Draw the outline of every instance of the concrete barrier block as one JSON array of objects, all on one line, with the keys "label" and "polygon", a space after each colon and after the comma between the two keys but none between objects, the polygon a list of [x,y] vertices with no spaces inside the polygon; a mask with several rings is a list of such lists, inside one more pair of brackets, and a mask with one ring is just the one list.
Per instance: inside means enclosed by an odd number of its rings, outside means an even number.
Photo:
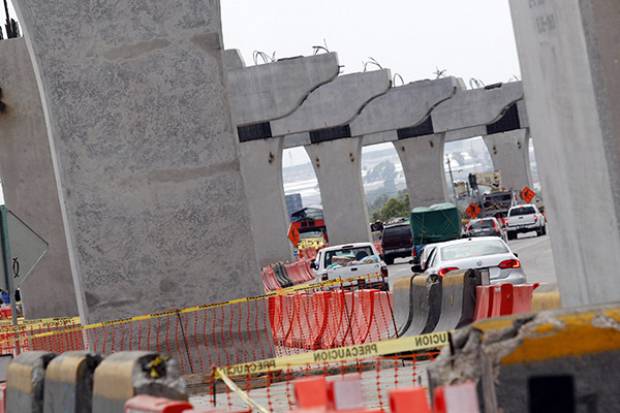
[{"label": "concrete barrier block", "polygon": [[85,352],[67,352],[57,357],[50,362],[45,374],[44,403],[44,413],[90,413],[92,408],[93,380],[94,373],[101,360],[101,356]]},{"label": "concrete barrier block", "polygon": [[6,411],[12,413],[43,413],[43,403],[45,371],[49,363],[55,356],[55,354],[46,352],[35,351],[24,353],[13,360],[9,366],[7,376]]},{"label": "concrete barrier block", "polygon": [[556,391],[558,402],[572,398],[578,411],[620,411],[620,394],[617,389],[620,378],[620,304],[568,310],[546,311],[532,315],[523,315],[480,321],[468,328],[456,331],[452,336],[452,345],[428,368],[430,383],[433,388],[470,381],[475,382],[480,390],[480,399],[484,411],[494,411],[499,408],[506,413],[521,412],[528,401],[538,400],[544,405],[548,405],[548,398],[540,398],[554,388],[574,390]]},{"label": "concrete barrier block", "polygon": [[103,360],[95,371],[93,393],[93,413],[115,413],[124,411],[125,403],[130,399],[139,394],[161,397],[173,400],[188,400],[185,391],[185,384],[180,376],[177,364],[174,360],[166,360],[156,353],[146,352],[120,352],[112,355]]}]

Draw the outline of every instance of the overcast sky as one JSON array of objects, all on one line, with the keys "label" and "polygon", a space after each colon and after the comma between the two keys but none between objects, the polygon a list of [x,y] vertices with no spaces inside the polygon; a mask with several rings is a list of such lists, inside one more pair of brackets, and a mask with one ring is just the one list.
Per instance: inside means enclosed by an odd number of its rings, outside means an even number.
[{"label": "overcast sky", "polygon": [[[346,73],[362,71],[364,62],[373,57],[384,67],[398,73],[408,82],[433,77],[437,69],[446,70],[447,74],[463,78],[468,85],[471,78],[479,79],[488,84],[507,80],[520,75],[508,0],[384,0],[380,1],[354,0],[221,0],[225,47],[240,49],[248,65],[253,64],[252,53],[257,50],[271,54],[275,52],[277,58],[313,54],[312,46],[327,43],[329,50],[337,52]],[[294,156],[293,163],[300,161],[299,156]]]}]

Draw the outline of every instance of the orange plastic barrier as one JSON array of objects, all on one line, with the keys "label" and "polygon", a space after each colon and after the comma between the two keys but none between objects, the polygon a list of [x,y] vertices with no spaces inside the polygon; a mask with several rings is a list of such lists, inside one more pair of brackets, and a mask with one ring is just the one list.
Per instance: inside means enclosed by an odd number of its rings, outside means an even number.
[{"label": "orange plastic barrier", "polygon": [[144,395],[140,395],[128,400],[125,405],[125,413],[182,413],[194,407],[190,403],[182,401],[176,401]]},{"label": "orange plastic barrier", "polygon": [[293,263],[289,263],[284,265],[286,271],[289,278],[294,284],[298,284],[310,281],[314,279],[314,275],[310,268],[308,260],[303,259],[297,261]]},{"label": "orange plastic barrier", "polygon": [[518,285],[506,284],[487,286],[480,286],[476,287],[476,299],[475,320],[525,313],[531,312],[532,304],[533,292],[539,285],[539,283]]},{"label": "orange plastic barrier", "polygon": [[421,387],[412,387],[410,388],[405,388],[392,390],[390,393],[390,409],[392,413],[408,413],[412,412],[421,413],[431,413],[431,410],[429,406],[426,393],[426,389]]}]

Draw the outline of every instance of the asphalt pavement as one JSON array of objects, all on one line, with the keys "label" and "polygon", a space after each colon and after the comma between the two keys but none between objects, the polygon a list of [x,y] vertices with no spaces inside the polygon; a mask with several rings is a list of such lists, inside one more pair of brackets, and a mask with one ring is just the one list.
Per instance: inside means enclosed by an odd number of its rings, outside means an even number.
[{"label": "asphalt pavement", "polygon": [[[529,282],[537,282],[547,284],[551,287],[557,286],[557,281],[549,237],[545,236],[537,237],[535,232],[527,234],[519,234],[518,240],[509,241],[509,245],[513,251],[518,254]],[[411,266],[408,259],[398,259],[394,265],[389,266],[389,276],[391,281],[406,276],[411,275]]]}]

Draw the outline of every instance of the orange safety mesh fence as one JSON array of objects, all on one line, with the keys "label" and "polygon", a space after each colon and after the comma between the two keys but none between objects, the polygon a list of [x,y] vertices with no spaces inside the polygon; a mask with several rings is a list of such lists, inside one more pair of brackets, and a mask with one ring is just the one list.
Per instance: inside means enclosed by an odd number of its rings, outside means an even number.
[{"label": "orange safety mesh fence", "polygon": [[[331,381],[353,376],[359,379],[365,408],[389,411],[389,393],[392,389],[427,385],[426,367],[439,355],[437,351],[387,357],[362,358],[352,362],[334,361],[287,368],[258,376],[249,374],[233,378],[239,388],[257,403],[272,412],[283,413],[296,409],[293,385],[294,380],[311,377],[322,376]],[[231,411],[246,408],[245,402],[220,381],[214,380],[190,398],[193,405],[199,408],[217,408]]]},{"label": "orange safety mesh fence", "polygon": [[104,355],[120,351],[143,350],[154,351],[177,358],[182,373],[209,373],[214,366],[225,366],[310,351],[379,341],[395,337],[396,333],[390,292],[375,290],[350,290],[340,289],[323,291],[320,287],[312,291],[292,292],[280,295],[275,294],[236,300],[226,303],[207,305],[114,321],[81,326],[78,319],[42,320],[24,323],[15,329],[7,323],[0,325],[0,349],[3,354],[34,350],[45,350],[59,353],[66,351],[87,349]]}]

